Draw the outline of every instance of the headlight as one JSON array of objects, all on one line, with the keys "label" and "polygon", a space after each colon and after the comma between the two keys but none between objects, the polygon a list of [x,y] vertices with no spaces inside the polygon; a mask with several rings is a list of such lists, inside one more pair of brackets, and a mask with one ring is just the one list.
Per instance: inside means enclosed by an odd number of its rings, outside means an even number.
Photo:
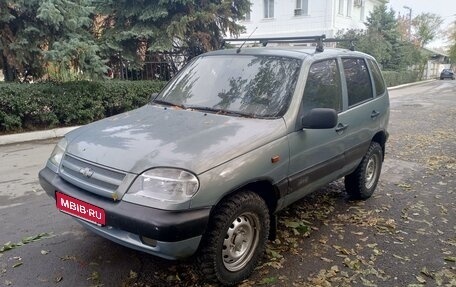
[{"label": "headlight", "polygon": [[50,162],[54,165],[58,167],[60,164],[62,159],[68,143],[66,139],[64,138],[62,138],[55,147],[49,159]]},{"label": "headlight", "polygon": [[183,202],[191,198],[198,190],[199,186],[199,182],[196,176],[191,173],[184,170],[169,168],[157,168],[145,172],[138,176],[131,186],[128,192],[129,195],[139,196],[171,203],[178,203]]}]

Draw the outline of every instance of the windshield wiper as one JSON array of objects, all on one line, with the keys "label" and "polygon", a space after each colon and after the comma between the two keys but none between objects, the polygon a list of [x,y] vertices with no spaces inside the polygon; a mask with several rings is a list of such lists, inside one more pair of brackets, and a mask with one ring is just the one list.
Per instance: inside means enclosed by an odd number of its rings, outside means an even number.
[{"label": "windshield wiper", "polygon": [[253,118],[254,118],[254,116],[250,114],[247,114],[240,112],[228,110],[225,110],[211,107],[195,106],[186,106],[187,109],[191,109],[194,110],[211,112],[213,113],[225,115],[234,115],[242,117]]},{"label": "windshield wiper", "polygon": [[168,106],[177,107],[183,109],[185,109],[188,108],[183,105],[181,105],[170,102],[164,100],[160,100],[156,99],[152,101],[154,102],[152,103],[155,103]]}]

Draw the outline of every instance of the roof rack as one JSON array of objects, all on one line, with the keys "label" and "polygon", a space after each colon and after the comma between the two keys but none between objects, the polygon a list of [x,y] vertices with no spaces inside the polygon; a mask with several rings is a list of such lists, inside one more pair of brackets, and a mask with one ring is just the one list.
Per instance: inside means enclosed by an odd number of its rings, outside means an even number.
[{"label": "roof rack", "polygon": [[222,44],[222,48],[224,48],[226,42],[243,42],[242,46],[247,42],[259,42],[264,48],[270,43],[316,43],[316,52],[324,52],[324,43],[335,42],[350,42],[350,50],[354,51],[355,49],[354,43],[357,39],[346,39],[326,38],[325,34],[321,35],[313,36],[284,37],[280,37],[258,38],[243,38],[229,39],[225,39]]}]

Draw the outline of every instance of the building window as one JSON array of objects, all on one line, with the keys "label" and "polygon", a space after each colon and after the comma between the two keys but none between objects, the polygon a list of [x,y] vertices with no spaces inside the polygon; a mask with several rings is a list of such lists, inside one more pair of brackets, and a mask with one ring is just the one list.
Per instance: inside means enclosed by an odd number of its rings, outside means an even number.
[{"label": "building window", "polygon": [[344,4],[345,0],[339,0],[339,5],[338,14],[343,15],[344,13]]},{"label": "building window", "polygon": [[296,3],[295,16],[308,15],[308,0],[296,0]]},{"label": "building window", "polygon": [[274,0],[264,0],[264,18],[274,18]]},{"label": "building window", "polygon": [[348,0],[347,3],[347,10],[346,15],[347,17],[351,17],[352,10],[352,6],[353,6],[352,0]]}]

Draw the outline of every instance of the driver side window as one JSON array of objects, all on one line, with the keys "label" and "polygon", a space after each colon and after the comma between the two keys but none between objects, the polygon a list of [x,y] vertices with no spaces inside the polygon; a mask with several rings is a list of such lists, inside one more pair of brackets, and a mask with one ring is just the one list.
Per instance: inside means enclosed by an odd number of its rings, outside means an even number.
[{"label": "driver side window", "polygon": [[336,59],[331,59],[314,63],[310,68],[303,96],[303,108],[304,114],[314,108],[330,108],[335,110],[338,112],[342,111],[342,94],[340,74]]}]

